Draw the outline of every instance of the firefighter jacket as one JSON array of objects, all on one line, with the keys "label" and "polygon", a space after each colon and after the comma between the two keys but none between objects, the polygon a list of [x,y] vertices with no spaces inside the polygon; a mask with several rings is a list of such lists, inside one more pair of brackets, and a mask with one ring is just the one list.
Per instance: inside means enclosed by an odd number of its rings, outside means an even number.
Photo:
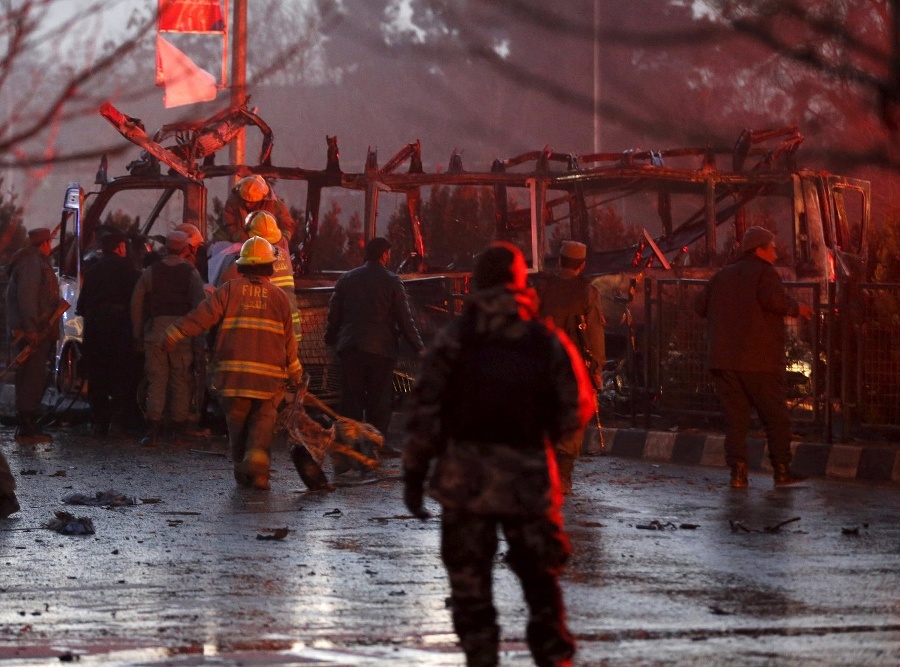
[{"label": "firefighter jacket", "polygon": [[302,371],[292,329],[290,305],[284,293],[265,277],[242,277],[226,282],[195,309],[169,326],[161,344],[164,349],[171,349],[183,338],[197,336],[219,324],[209,370],[213,390],[222,396],[258,399],[268,399],[283,391],[286,382],[297,383],[301,380]]},{"label": "firefighter jacket", "polygon": [[[545,283],[538,289],[541,316],[550,318],[556,326],[564,331],[580,351],[591,372],[598,378],[601,374],[606,355],[603,311],[599,293],[591,284],[588,278],[569,269],[561,269],[557,272],[547,275]],[[578,329],[583,321],[584,329]]]},{"label": "firefighter jacket", "polygon": [[799,310],[798,302],[789,296],[775,267],[752,253],[748,253],[715,274],[698,297],[695,304],[698,314],[708,319],[708,364],[710,369],[749,372],[761,372],[783,374],[785,370],[785,316],[797,317]]},{"label": "firefighter jacket", "polygon": [[429,483],[429,494],[447,509],[478,514],[539,515],[559,509],[561,501],[554,446],[586,425],[594,411],[592,393],[585,369],[569,339],[538,318],[533,291],[514,292],[502,286],[471,294],[460,317],[439,333],[424,358],[421,372],[412,393],[403,464],[407,485],[422,483],[433,460],[437,460]]},{"label": "firefighter jacket", "polygon": [[285,239],[290,242],[295,232],[295,223],[286,204],[275,196],[271,189],[268,196],[257,204],[249,206],[233,189],[229,194],[224,207],[223,216],[223,224],[214,233],[214,241],[242,242],[250,238],[244,228],[245,219],[249,213],[257,211],[266,211],[272,214]]},{"label": "firefighter jacket", "polygon": [[188,312],[202,301],[205,295],[203,283],[198,271],[187,259],[173,255],[167,255],[161,260],[145,268],[135,286],[131,301],[132,334],[135,341],[143,340],[147,343],[155,343],[166,327],[178,317]]},{"label": "firefighter jacket", "polygon": [[[290,304],[294,335],[299,346],[302,339],[301,317],[298,309],[293,270],[287,240],[284,236],[276,243],[277,257],[273,266],[274,272],[269,281],[282,289],[288,298]],[[241,244],[234,244],[220,253],[217,263],[220,267],[216,279],[216,286],[240,276],[237,270],[236,260],[240,256]]]},{"label": "firefighter jacket", "polygon": [[[27,334],[41,333],[47,326],[48,321],[60,304],[60,296],[57,278],[48,258],[35,246],[29,245],[18,250],[14,255],[7,269],[9,280],[7,288],[7,314],[8,326],[11,331],[21,331]],[[54,327],[49,336],[48,340],[57,340],[59,336],[59,327]]]},{"label": "firefighter jacket", "polygon": [[376,261],[367,261],[363,265],[345,273],[336,282],[329,306],[325,336],[326,345],[335,345],[339,354],[346,350],[356,350],[391,359],[397,359],[399,355],[399,339],[401,335],[415,351],[421,352],[424,346],[412,316],[406,291],[400,277]]}]

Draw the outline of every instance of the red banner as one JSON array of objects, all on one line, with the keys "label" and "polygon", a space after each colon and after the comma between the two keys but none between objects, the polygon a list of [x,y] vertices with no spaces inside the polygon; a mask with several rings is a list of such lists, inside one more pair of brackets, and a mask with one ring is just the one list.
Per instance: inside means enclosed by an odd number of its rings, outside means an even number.
[{"label": "red banner", "polygon": [[221,0],[159,0],[159,32],[223,32],[225,28]]}]

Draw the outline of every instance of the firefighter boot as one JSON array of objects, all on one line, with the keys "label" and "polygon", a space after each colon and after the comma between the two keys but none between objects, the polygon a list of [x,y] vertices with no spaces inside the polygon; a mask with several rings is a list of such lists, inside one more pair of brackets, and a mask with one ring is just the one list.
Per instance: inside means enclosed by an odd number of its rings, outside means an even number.
[{"label": "firefighter boot", "polygon": [[162,428],[162,423],[158,420],[150,420],[148,423],[148,429],[147,434],[141,441],[141,445],[149,447],[158,447],[160,443]]},{"label": "firefighter boot", "polygon": [[247,472],[250,478],[252,488],[259,490],[270,490],[269,477],[270,458],[268,452],[259,448],[254,448],[249,450],[244,460]]},{"label": "firefighter boot", "polygon": [[789,464],[776,464],[774,467],[773,478],[775,487],[792,485],[809,479],[805,476],[795,475],[791,473]]},{"label": "firefighter boot", "polygon": [[732,488],[746,488],[748,485],[748,466],[746,462],[734,463],[731,467],[730,486]]},{"label": "firefighter boot", "polygon": [[41,431],[34,413],[26,412],[20,412],[17,416],[17,428],[15,434],[15,441],[19,444],[27,444],[32,445],[52,442],[52,436]]},{"label": "firefighter boot", "polygon": [[561,492],[565,495],[571,494],[572,488],[572,476],[575,460],[573,456],[557,452],[557,463],[558,467]]}]

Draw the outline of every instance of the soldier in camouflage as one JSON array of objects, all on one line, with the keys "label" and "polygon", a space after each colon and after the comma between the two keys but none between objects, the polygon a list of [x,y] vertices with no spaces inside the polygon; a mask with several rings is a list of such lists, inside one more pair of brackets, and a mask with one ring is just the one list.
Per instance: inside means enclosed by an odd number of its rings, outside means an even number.
[{"label": "soldier in camouflage", "polygon": [[507,561],[520,580],[528,607],[527,641],[536,665],[569,666],[576,646],[565,624],[565,613],[558,576],[570,550],[560,511],[562,500],[554,450],[555,444],[584,426],[593,414],[593,404],[587,372],[570,341],[538,318],[535,294],[526,288],[527,267],[520,251],[510,244],[494,244],[479,258],[472,278],[477,290],[470,295],[461,317],[440,333],[424,357],[422,372],[413,391],[407,441],[404,453],[405,504],[419,518],[429,517],[423,506],[424,483],[433,460],[437,461],[429,483],[429,495],[443,506],[441,555],[450,580],[453,623],[469,667],[498,665],[499,632],[491,588],[492,568],[501,527],[509,548]]}]

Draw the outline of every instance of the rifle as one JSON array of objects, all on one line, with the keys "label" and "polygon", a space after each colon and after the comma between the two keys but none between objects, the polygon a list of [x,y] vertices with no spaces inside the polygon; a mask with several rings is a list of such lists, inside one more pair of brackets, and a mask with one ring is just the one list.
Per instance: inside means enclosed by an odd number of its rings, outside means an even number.
[{"label": "rifle", "polygon": [[[50,316],[42,328],[32,340],[25,345],[19,353],[6,367],[0,374],[0,383],[4,380],[8,373],[20,366],[32,355],[39,343],[43,342],[51,333],[57,322],[61,317],[71,306],[65,299],[61,299],[56,309]],[[12,343],[17,344],[26,338],[24,330],[14,330]]]},{"label": "rifle", "polygon": [[588,344],[586,331],[587,327],[586,323],[586,319],[584,315],[578,315],[576,327],[583,359],[587,368],[589,378],[594,390],[595,399],[594,403],[595,411],[595,418],[598,430],[598,435],[600,443],[600,454],[605,453],[605,445],[600,417],[600,394],[602,387],[598,385],[595,373],[598,362],[591,352]]}]

